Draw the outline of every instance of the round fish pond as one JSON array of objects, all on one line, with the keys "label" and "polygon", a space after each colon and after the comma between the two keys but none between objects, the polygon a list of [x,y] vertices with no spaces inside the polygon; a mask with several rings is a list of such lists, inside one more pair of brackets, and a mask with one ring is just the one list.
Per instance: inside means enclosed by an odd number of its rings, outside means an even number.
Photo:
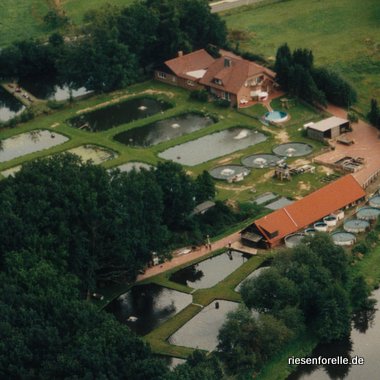
[{"label": "round fish pond", "polygon": [[305,235],[300,233],[296,233],[296,234],[289,235],[285,237],[285,244],[287,248],[293,248],[300,244],[301,244],[302,240],[305,236]]},{"label": "round fish pond", "polygon": [[305,143],[297,142],[292,142],[290,143],[286,143],[278,145],[273,148],[273,153],[279,156],[288,157],[298,157],[307,155],[311,153],[313,149],[311,145]]},{"label": "round fish pond", "polygon": [[137,171],[137,172],[141,171],[141,169],[149,170],[154,166],[141,162],[130,162],[123,164],[111,169],[118,169],[122,172],[129,172],[133,170]]},{"label": "round fish pond", "polygon": [[110,303],[106,308],[107,311],[112,313],[121,322],[126,324],[139,335],[145,335],[162,323],[183,309],[192,302],[192,295],[159,286],[155,284],[135,286],[129,291]]},{"label": "round fish pond", "polygon": [[369,206],[373,207],[380,208],[380,195],[376,195],[378,196],[375,196],[369,199]]},{"label": "round fish pond", "polygon": [[174,273],[170,276],[170,280],[196,289],[203,288],[209,288],[215,285],[222,280],[248,260],[250,256],[232,250],[231,254],[227,252],[209,258],[196,264],[184,268]]},{"label": "round fish pond", "polygon": [[88,144],[90,145],[85,145],[81,146],[68,150],[69,153],[75,154],[80,157],[84,161],[90,160],[95,164],[99,164],[116,157],[118,155],[114,152],[105,148],[99,146]]},{"label": "round fish pond", "polygon": [[118,134],[113,138],[117,141],[126,145],[144,147],[155,145],[196,131],[213,124],[215,122],[211,117],[196,113],[187,113],[185,114],[162,120],[140,127],[134,128]]},{"label": "round fish pond", "polygon": [[6,122],[11,119],[20,114],[25,108],[25,106],[14,97],[1,87],[0,88],[0,123],[2,122]]},{"label": "round fish pond", "polygon": [[331,235],[334,244],[342,246],[349,246],[354,244],[356,240],[356,238],[354,234],[349,232],[336,232]]},{"label": "round fish pond", "polygon": [[322,232],[326,232],[328,230],[328,226],[327,223],[323,222],[318,222],[314,224],[314,229],[317,231]]},{"label": "round fish pond", "polygon": [[272,110],[274,111],[267,112],[263,117],[265,122],[281,123],[287,121],[289,117],[287,113],[283,111],[282,111]]},{"label": "round fish pond", "polygon": [[267,136],[258,131],[242,127],[234,127],[208,135],[170,148],[160,153],[158,157],[185,165],[194,166],[207,161],[247,148],[265,141]]},{"label": "round fish pond", "polygon": [[306,228],[304,232],[306,236],[307,235],[311,236],[313,235],[317,232],[315,228],[309,227],[311,228]]},{"label": "round fish pond", "polygon": [[241,178],[242,179],[250,173],[250,169],[246,168],[246,167],[238,165],[225,165],[223,166],[215,167],[209,171],[210,175],[215,179],[223,180],[227,180],[228,181],[236,179],[237,180]]},{"label": "round fish pond", "polygon": [[139,97],[94,110],[94,111],[87,112],[73,118],[68,119],[68,123],[72,126],[79,129],[91,132],[103,131],[124,124],[156,114],[172,107],[170,104],[164,101],[152,98],[144,97]]},{"label": "round fish pond", "polygon": [[262,153],[264,154],[257,154],[249,156],[246,157],[242,159],[242,164],[248,167],[255,168],[265,168],[277,166],[275,165],[285,159],[272,154],[268,154]]},{"label": "round fish pond", "polygon": [[365,220],[356,219],[352,219],[345,222],[343,227],[346,232],[354,233],[358,233],[365,232],[370,227],[370,223],[369,222]]},{"label": "round fish pond", "polygon": [[356,215],[358,219],[367,220],[376,220],[380,214],[380,209],[374,207],[370,207],[366,206],[359,209]]},{"label": "round fish pond", "polygon": [[232,311],[237,309],[238,303],[222,300],[216,300],[204,308],[189,321],[172,335],[168,339],[169,343],[180,346],[196,348],[211,351],[217,347],[218,341],[217,337],[219,331],[226,319],[227,314]]},{"label": "round fish pond", "polygon": [[62,134],[60,134],[46,130],[34,130],[29,132],[19,134],[1,141],[0,154],[0,162],[3,162],[32,153],[47,149],[64,143],[70,139]]}]

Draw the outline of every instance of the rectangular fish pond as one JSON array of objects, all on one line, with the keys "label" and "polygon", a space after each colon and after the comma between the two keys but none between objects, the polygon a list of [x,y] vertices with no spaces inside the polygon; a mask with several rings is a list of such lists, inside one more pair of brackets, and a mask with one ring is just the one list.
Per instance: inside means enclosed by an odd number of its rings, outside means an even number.
[{"label": "rectangular fish pond", "polygon": [[196,264],[191,265],[180,270],[174,273],[170,276],[170,280],[196,289],[212,287],[222,280],[238,268],[251,257],[232,250],[231,255],[227,252],[221,254],[207,259]]},{"label": "rectangular fish pond", "polygon": [[139,335],[145,335],[189,305],[192,301],[192,296],[188,294],[153,284],[145,285],[135,286],[129,291],[113,301],[106,307],[106,311],[112,313],[122,323],[126,324]]},{"label": "rectangular fish pond", "polygon": [[14,97],[1,87],[0,88],[0,123],[5,122],[20,114],[25,108],[25,106]]},{"label": "rectangular fish pond", "polygon": [[159,157],[185,165],[192,166],[220,157],[265,141],[267,137],[265,134],[248,128],[240,127],[234,127],[205,136],[170,148],[160,153],[159,152]]},{"label": "rectangular fish pond", "polygon": [[67,152],[78,155],[83,161],[91,160],[95,164],[100,164],[106,161],[117,157],[117,153],[103,147],[98,146],[89,144],[88,145],[84,145],[68,150]]},{"label": "rectangular fish pond", "polygon": [[62,144],[70,139],[62,134],[46,130],[34,130],[29,132],[19,134],[9,138],[0,141],[0,162],[5,162],[21,156],[47,149]]},{"label": "rectangular fish pond", "polygon": [[135,120],[145,118],[166,110],[172,107],[172,105],[165,101],[147,97],[140,97],[128,100],[88,112],[82,114],[73,118],[68,119],[68,123],[73,127],[90,132],[95,132],[107,130],[114,127],[131,122]]},{"label": "rectangular fish pond", "polygon": [[183,135],[191,133],[210,125],[215,122],[211,117],[196,113],[188,113],[158,121],[117,134],[114,138],[117,141],[124,144],[132,146],[145,147],[150,146],[179,137]]},{"label": "rectangular fish pond", "polygon": [[218,341],[217,337],[219,331],[226,319],[227,314],[232,311],[236,310],[239,304],[234,302],[222,300],[216,300],[204,308],[189,321],[172,335],[169,337],[168,342],[174,345],[201,349],[211,351],[217,347]]}]

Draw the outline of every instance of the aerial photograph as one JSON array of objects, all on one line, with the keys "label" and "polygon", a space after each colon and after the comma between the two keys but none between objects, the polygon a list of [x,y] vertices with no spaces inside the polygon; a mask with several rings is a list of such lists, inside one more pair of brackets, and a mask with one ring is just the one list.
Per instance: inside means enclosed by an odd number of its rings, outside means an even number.
[{"label": "aerial photograph", "polygon": [[0,380],[380,380],[380,0],[0,0]]}]

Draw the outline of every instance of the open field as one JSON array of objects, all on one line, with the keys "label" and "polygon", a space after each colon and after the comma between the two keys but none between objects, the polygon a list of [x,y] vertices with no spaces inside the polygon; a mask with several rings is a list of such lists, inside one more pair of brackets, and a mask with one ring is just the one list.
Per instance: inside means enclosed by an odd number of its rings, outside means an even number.
[{"label": "open field", "polygon": [[0,3],[0,46],[6,45],[13,41],[35,37],[45,34],[47,30],[44,25],[43,21],[43,17],[49,10],[49,6],[47,0],[2,0]]},{"label": "open field", "polygon": [[65,12],[74,27],[80,25],[85,14],[89,10],[98,8],[105,4],[109,4],[119,6],[127,6],[134,0],[16,0],[0,0],[0,47],[7,45],[14,41],[31,38],[43,37],[54,31],[46,27],[43,20],[44,15],[50,10],[58,7],[60,11]]},{"label": "open field", "polygon": [[369,102],[372,97],[380,99],[380,83],[379,79],[380,71],[380,2],[376,0],[343,0],[339,1],[333,0],[316,1],[304,0],[293,0],[289,1],[266,1],[255,6],[243,7],[226,12],[222,15],[230,30],[239,30],[245,32],[244,37],[240,42],[240,48],[257,54],[261,54],[268,60],[273,62],[278,46],[287,42],[291,48],[309,48],[313,51],[316,65],[325,65],[338,72],[352,84],[358,92],[359,100],[357,107],[361,112],[366,113],[369,107]]}]

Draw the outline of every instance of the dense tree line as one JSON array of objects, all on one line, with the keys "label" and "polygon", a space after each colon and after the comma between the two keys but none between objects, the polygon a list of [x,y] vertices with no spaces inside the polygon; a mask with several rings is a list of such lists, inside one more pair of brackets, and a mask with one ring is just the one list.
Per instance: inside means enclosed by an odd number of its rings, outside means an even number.
[{"label": "dense tree line", "polygon": [[[362,276],[353,278],[349,266],[349,258],[343,249],[333,244],[330,237],[324,234],[304,239],[304,244],[280,253],[275,258],[272,266],[257,277],[243,282],[241,293],[245,306],[230,314],[219,333],[219,349],[226,365],[231,372],[247,369],[259,371],[263,364],[287,342],[307,329],[315,334],[321,342],[327,342],[345,337],[349,334],[352,311],[367,306],[369,290]],[[253,314],[252,310],[260,315]]]},{"label": "dense tree line", "polygon": [[297,49],[292,52],[286,43],[278,48],[276,56],[275,69],[277,76],[277,80],[284,90],[288,91],[293,95],[312,103],[325,106],[329,102],[341,106],[348,107],[355,103],[357,99],[356,91],[344,80],[336,73],[328,69],[314,67],[314,59],[312,51],[307,49]]},{"label": "dense tree line", "polygon": [[[238,221],[240,217],[219,202],[210,216],[191,214],[197,204],[214,197],[215,193],[214,183],[206,171],[194,179],[187,175],[179,164],[169,162],[159,164],[156,169],[148,171],[121,173],[117,170],[110,173],[98,166],[81,162],[78,157],[66,154],[43,160],[39,160],[23,165],[23,169],[14,177],[0,182],[0,266],[5,253],[27,249],[56,253],[47,258],[57,267],[61,266],[80,278],[84,290],[94,288],[97,283],[122,280],[132,281],[139,270],[150,261],[152,250],[164,256],[173,244],[194,244],[202,242],[206,233],[217,233],[231,223]],[[219,218],[215,223],[212,217]]]},{"label": "dense tree line", "polygon": [[164,253],[173,236],[181,236],[187,220],[192,227],[203,228],[207,223],[190,215],[196,202],[214,197],[215,190],[209,176],[204,173],[193,180],[184,173],[180,165],[172,163],[159,164],[155,170],[121,173],[117,170],[109,172],[98,166],[82,162],[75,155],[63,154],[25,164],[19,173],[0,182],[0,308],[2,317],[0,327],[0,379],[80,379],[195,380],[202,379],[219,380],[222,375],[221,367],[215,359],[196,352],[187,363],[170,372],[163,363],[152,355],[150,348],[131,332],[127,326],[121,325],[108,313],[99,311],[94,305],[85,299],[87,289],[93,290],[96,283],[123,280],[132,281],[138,270],[150,260],[152,250]]},{"label": "dense tree line", "polygon": [[107,91],[128,85],[151,73],[152,68],[175,56],[179,50],[187,52],[213,44],[221,47],[225,44],[227,33],[225,23],[215,14],[211,14],[207,0],[141,0],[125,8],[120,8],[108,6],[88,13],[85,18],[85,24],[76,37],[70,37],[65,43],[63,37],[56,33],[51,36],[48,42],[34,40],[18,42],[0,51],[0,73],[5,78],[33,76],[40,74],[58,75],[61,81],[67,83],[73,88],[85,87],[90,90]]}]

